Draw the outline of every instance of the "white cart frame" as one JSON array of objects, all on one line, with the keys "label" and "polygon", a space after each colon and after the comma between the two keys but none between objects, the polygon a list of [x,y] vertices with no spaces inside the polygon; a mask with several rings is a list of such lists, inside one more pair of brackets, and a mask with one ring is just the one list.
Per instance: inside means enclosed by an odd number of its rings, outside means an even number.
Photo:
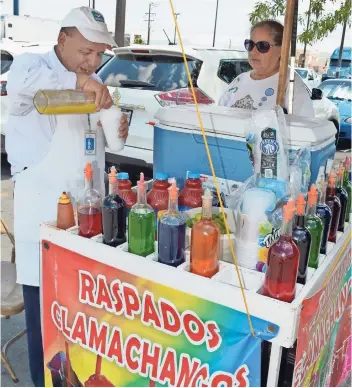
[{"label": "white cart frame", "polygon": [[[101,243],[101,235],[91,239],[82,238],[77,235],[77,228],[73,228],[67,231],[59,230],[52,224],[41,225],[41,240],[46,240],[61,247],[79,254],[91,259],[129,273],[190,294],[204,299],[246,313],[240,288],[236,286],[219,281],[219,276],[226,271],[233,271],[235,267],[231,264],[223,263],[219,273],[211,279],[204,278],[187,272],[187,264],[178,268],[174,268],[159,264],[153,256],[145,258],[128,253],[125,245],[116,248],[112,248]],[[255,317],[271,322],[279,326],[279,333],[272,341],[271,353],[267,383],[268,387],[277,386],[279,376],[282,348],[291,348],[296,341],[301,309],[303,300],[311,294],[313,290],[322,285],[334,264],[336,258],[342,254],[351,239],[351,225],[346,223],[345,232],[338,235],[336,244],[328,243],[328,255],[320,255],[320,264],[317,270],[309,270],[308,279],[306,286],[297,285],[296,299],[290,304],[266,297],[260,294],[264,279],[264,274],[258,272],[240,268],[245,287],[245,293],[250,314]],[[230,283],[236,284],[237,278]]]}]

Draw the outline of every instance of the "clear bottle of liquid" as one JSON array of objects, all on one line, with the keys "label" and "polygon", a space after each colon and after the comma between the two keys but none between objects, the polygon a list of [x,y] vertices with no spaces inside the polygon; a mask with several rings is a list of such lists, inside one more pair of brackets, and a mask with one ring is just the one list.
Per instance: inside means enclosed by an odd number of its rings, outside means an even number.
[{"label": "clear bottle of liquid", "polygon": [[179,201],[179,205],[180,211],[186,211],[193,208],[197,208],[202,206],[202,198],[203,192],[202,183],[200,178],[200,174],[195,172],[190,172],[186,181],[185,186],[180,192]]},{"label": "clear bottle of liquid", "polygon": [[103,240],[104,244],[114,247],[118,246],[126,242],[126,206],[125,202],[118,194],[118,189],[117,172],[115,167],[112,167],[109,176],[109,195],[104,198],[102,210],[103,232]]},{"label": "clear bottle of liquid", "polygon": [[169,204],[168,209],[160,218],[158,226],[158,261],[161,263],[176,267],[183,263],[185,260],[185,247],[186,225],[186,221],[182,215],[178,210],[178,189],[176,186],[176,182],[174,181],[168,190],[169,196]]},{"label": "clear bottle of liquid", "polygon": [[344,162],[344,173],[343,186],[347,192],[348,196],[348,200],[346,212],[346,216],[345,221],[349,223],[351,210],[352,192],[352,184],[349,177],[351,164],[351,160],[350,157],[346,157],[345,161]]},{"label": "clear bottle of liquid", "polygon": [[308,209],[306,219],[306,226],[310,233],[312,239],[310,252],[308,264],[309,267],[316,269],[318,268],[319,260],[319,256],[323,233],[324,226],[322,220],[316,215],[316,211],[318,196],[318,192],[316,187],[313,183],[310,188],[308,195]]},{"label": "clear bottle of liquid", "polygon": [[137,202],[130,211],[128,219],[128,226],[129,230],[128,235],[128,252],[141,256],[146,256],[153,253],[155,250],[154,244],[155,240],[155,216],[153,208],[147,204],[146,197],[146,191],[144,178],[144,174],[140,173],[140,179],[137,184],[138,186]]},{"label": "clear bottle of liquid", "polygon": [[220,250],[220,229],[216,222],[212,220],[212,201],[213,197],[209,189],[206,189],[204,194],[202,197],[202,216],[200,220],[193,225],[191,233],[190,271],[191,272],[198,275],[210,278],[216,274],[219,270]]},{"label": "clear bottle of liquid", "polygon": [[78,202],[78,215],[79,235],[83,237],[90,238],[97,235],[102,233],[102,219],[101,198],[97,190],[93,189],[93,169],[91,163],[86,163],[84,172],[85,174],[85,188],[82,196]]},{"label": "clear bottle of liquid", "polygon": [[344,177],[343,163],[341,162],[339,166],[337,177],[338,177],[337,182],[336,195],[339,199],[341,204],[341,211],[338,226],[338,231],[343,232],[344,232],[345,222],[348,203],[348,194],[344,187],[343,186],[343,175]]},{"label": "clear bottle of liquid", "polygon": [[284,218],[282,228],[282,232],[278,241],[273,244],[269,249],[268,255],[267,268],[265,274],[265,278],[263,291],[263,295],[286,302],[290,303],[294,300],[296,287],[296,282],[300,257],[299,250],[292,237],[293,221],[295,211],[295,207],[293,199],[289,199],[288,203],[283,208],[283,212]]},{"label": "clear bottle of liquid", "polygon": [[328,240],[333,243],[336,243],[336,239],[341,210],[341,205],[340,201],[336,195],[336,174],[332,170],[329,175],[328,186],[326,196],[326,203],[330,208],[332,212],[332,219],[330,231]]},{"label": "clear bottle of liquid", "polygon": [[327,184],[324,179],[324,176],[322,176],[318,184],[318,188],[319,194],[317,209],[316,213],[323,223],[323,233],[321,245],[320,249],[320,253],[325,255],[327,251],[327,246],[328,238],[330,230],[332,218],[332,212],[330,208],[326,203],[326,198]]},{"label": "clear bottle of liquid", "polygon": [[96,111],[95,98],[95,93],[79,90],[71,89],[73,90],[41,90],[36,93],[33,99],[34,106],[40,114],[52,115],[65,114],[84,114],[93,113]]},{"label": "clear bottle of liquid", "polygon": [[299,249],[300,255],[299,265],[297,277],[297,282],[304,285],[306,283],[308,263],[310,253],[311,245],[311,235],[309,231],[305,226],[305,212],[306,202],[302,193],[297,196],[296,205],[296,210],[297,214],[295,220],[295,224],[293,227],[293,232],[292,234],[293,240]]}]

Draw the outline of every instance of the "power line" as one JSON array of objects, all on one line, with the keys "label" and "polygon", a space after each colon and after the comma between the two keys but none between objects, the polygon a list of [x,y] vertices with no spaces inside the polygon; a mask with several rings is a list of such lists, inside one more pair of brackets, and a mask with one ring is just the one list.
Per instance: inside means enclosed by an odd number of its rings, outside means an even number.
[{"label": "power line", "polygon": [[153,15],[155,16],[156,14],[151,12],[153,6],[156,6],[156,4],[151,2],[150,4],[149,2],[149,11],[144,15],[148,15],[148,20],[145,21],[148,21],[148,34],[147,43],[149,46],[150,42],[151,24],[151,22],[155,21],[151,19],[152,14]]}]

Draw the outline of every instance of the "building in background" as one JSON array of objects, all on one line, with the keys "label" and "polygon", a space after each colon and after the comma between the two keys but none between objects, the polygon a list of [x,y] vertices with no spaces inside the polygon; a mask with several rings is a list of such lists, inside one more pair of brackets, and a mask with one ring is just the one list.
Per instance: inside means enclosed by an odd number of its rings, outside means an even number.
[{"label": "building in background", "polygon": [[[306,58],[304,68],[310,68],[314,69],[317,73],[321,74],[326,72],[329,62],[331,53],[325,52],[320,52],[316,50],[306,50]],[[303,49],[298,48],[296,51],[296,67],[302,67],[303,59]]]},{"label": "building in background", "polygon": [[6,38],[14,41],[21,42],[56,41],[60,28],[60,21],[56,20],[39,18],[28,16],[1,15],[0,22],[0,38],[2,39]]}]

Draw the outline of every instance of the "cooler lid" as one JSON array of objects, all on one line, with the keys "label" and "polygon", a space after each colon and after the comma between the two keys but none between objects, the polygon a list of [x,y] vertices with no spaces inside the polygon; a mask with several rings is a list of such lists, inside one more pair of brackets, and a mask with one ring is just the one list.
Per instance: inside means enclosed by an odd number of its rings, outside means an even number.
[{"label": "cooler lid", "polygon": [[[214,105],[199,106],[204,128],[209,135],[215,131],[219,135],[238,137],[244,139],[251,119],[251,112],[245,109],[222,107]],[[329,121],[292,115],[285,115],[287,125],[288,125],[290,144],[293,146],[305,147],[318,145],[328,140],[332,140],[336,133],[336,129],[333,123]],[[155,116],[159,123],[155,126],[169,127],[173,130],[178,128],[182,131],[187,130],[200,131],[197,114],[194,105],[184,105],[182,106],[171,106],[160,108],[157,112]]]}]

